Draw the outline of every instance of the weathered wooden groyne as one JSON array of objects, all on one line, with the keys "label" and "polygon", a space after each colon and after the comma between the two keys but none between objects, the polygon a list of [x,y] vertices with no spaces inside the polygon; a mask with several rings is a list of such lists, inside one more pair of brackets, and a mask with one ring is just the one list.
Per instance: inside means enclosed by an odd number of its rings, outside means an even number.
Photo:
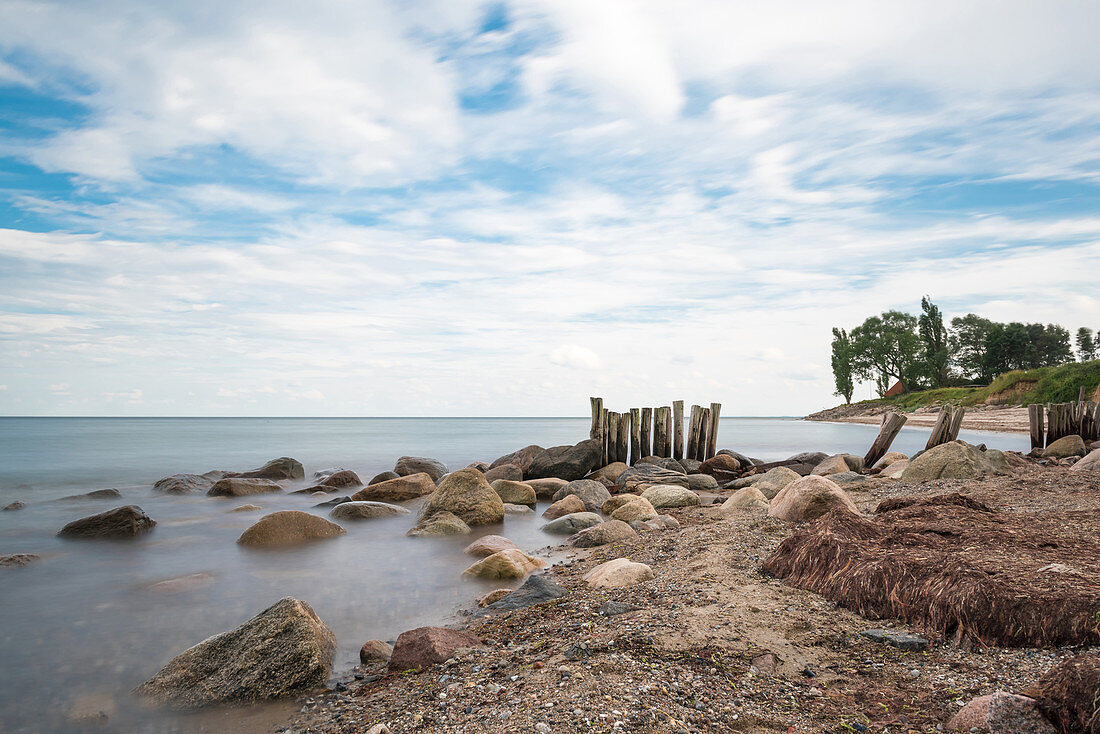
[{"label": "weathered wooden groyne", "polygon": [[602,397],[590,397],[592,423],[589,436],[602,447],[604,464],[621,461],[632,465],[645,456],[655,456],[679,460],[685,458],[704,461],[716,453],[721,403],[711,403],[709,407],[691,405],[685,445],[684,420],[684,401],[673,401],[671,406],[632,408],[625,412],[608,411]]},{"label": "weathered wooden groyne", "polygon": [[1051,404],[1033,404],[1028,406],[1032,449],[1042,449],[1061,438],[1073,435],[1080,435],[1085,442],[1100,440],[1100,402],[1085,400],[1085,388],[1081,387],[1078,400],[1074,402]]}]

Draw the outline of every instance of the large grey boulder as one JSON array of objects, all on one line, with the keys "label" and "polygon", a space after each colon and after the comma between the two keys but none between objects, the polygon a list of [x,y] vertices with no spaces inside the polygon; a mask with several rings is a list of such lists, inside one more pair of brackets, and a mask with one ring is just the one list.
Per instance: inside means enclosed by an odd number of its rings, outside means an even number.
[{"label": "large grey boulder", "polygon": [[402,477],[398,477],[371,484],[351,495],[354,501],[372,501],[397,502],[410,500],[433,493],[437,489],[434,481],[428,473],[421,472]]},{"label": "large grey boulder", "polygon": [[465,468],[447,475],[433,494],[429,496],[421,511],[420,518],[427,518],[441,511],[451,512],[470,526],[497,523],[503,521],[504,509],[502,499],[487,481],[481,472],[472,468]]},{"label": "large grey boulder", "polygon": [[655,485],[647,488],[642,492],[641,496],[648,501],[655,509],[694,506],[698,506],[700,502],[699,496],[689,489],[673,485]]},{"label": "large grey boulder", "polygon": [[400,476],[407,476],[421,472],[426,473],[432,478],[433,482],[439,482],[449,471],[446,465],[435,459],[424,457],[402,456],[397,461],[393,471]]},{"label": "large grey boulder", "polygon": [[916,483],[941,479],[967,479],[993,472],[995,468],[990,460],[977,448],[961,441],[952,441],[929,449],[910,461],[901,476],[901,482]]},{"label": "large grey boulder", "polygon": [[1094,472],[1100,472],[1100,449],[1095,449],[1071,466],[1070,471],[1079,472],[1083,472],[1087,471]]},{"label": "large grey boulder", "polygon": [[603,505],[611,496],[607,488],[600,482],[590,479],[573,480],[567,485],[556,492],[552,498],[556,503],[569,495],[577,496],[583,503],[588,512],[600,512]]},{"label": "large grey boulder", "polygon": [[212,479],[202,475],[184,473],[172,475],[159,480],[152,486],[154,491],[170,494],[206,493],[213,485]]},{"label": "large grey boulder", "polygon": [[680,473],[687,473],[683,466],[682,462],[670,457],[647,456],[638,460],[635,464],[652,464],[661,468]]},{"label": "large grey boulder", "polygon": [[686,488],[690,485],[690,481],[684,473],[662,468],[654,464],[637,464],[623,472],[618,479],[618,484],[622,487],[622,491],[637,494],[649,486],[660,485],[672,485]]},{"label": "large grey boulder", "polygon": [[564,535],[571,535],[590,527],[600,524],[603,520],[598,514],[590,512],[577,512],[560,517],[544,525],[541,530],[550,533]]},{"label": "large grey boulder", "polygon": [[151,531],[157,525],[140,507],[131,505],[117,508],[68,523],[57,534],[64,537],[87,539],[92,538],[132,538]]},{"label": "large grey boulder", "polygon": [[337,504],[330,512],[331,518],[343,520],[358,520],[392,516],[404,514],[409,514],[409,510],[403,507],[382,502],[366,501],[350,501]]},{"label": "large grey boulder", "polygon": [[259,468],[244,472],[235,472],[225,473],[225,477],[250,478],[277,480],[300,480],[305,478],[304,466],[295,459],[288,457],[282,457],[270,461]]},{"label": "large grey boulder", "polygon": [[759,476],[750,485],[761,492],[769,501],[780,491],[789,484],[799,479],[800,475],[796,472],[786,467],[776,467]]},{"label": "large grey boulder", "polygon": [[548,602],[565,596],[570,592],[555,582],[546,573],[529,576],[522,586],[504,597],[475,612],[475,616],[481,616],[495,612],[516,610]]},{"label": "large grey boulder", "polygon": [[530,445],[516,451],[498,458],[490,464],[490,470],[495,469],[505,464],[511,464],[517,466],[522,472],[526,473],[535,457],[545,450],[543,447],[536,445]]},{"label": "large grey boulder", "polygon": [[863,467],[863,458],[850,454],[836,454],[823,460],[816,465],[811,472],[812,475],[826,476],[850,471],[857,472],[861,471]]},{"label": "large grey boulder", "polygon": [[769,515],[792,522],[805,522],[816,518],[836,508],[842,508],[856,515],[860,514],[858,509],[844,490],[826,477],[818,475],[809,475],[789,484],[770,501]]},{"label": "large grey boulder", "polygon": [[519,467],[513,464],[502,464],[483,472],[487,481],[491,483],[498,480],[519,481],[523,481],[523,470]]},{"label": "large grey boulder", "polygon": [[572,446],[559,446],[546,449],[534,457],[524,474],[528,478],[540,478],[555,477],[571,481],[583,478],[601,464],[602,452],[594,440],[589,439]]},{"label": "large grey boulder", "polygon": [[235,630],[216,635],[185,651],[173,659],[155,675],[136,689],[135,693],[176,708],[196,708],[213,704],[255,702],[289,696],[323,685],[331,671],[336,647],[335,636],[307,603],[289,597],[281,600]]},{"label": "large grey boulder", "polygon": [[570,538],[570,543],[576,547],[594,547],[631,540],[637,537],[637,532],[627,523],[618,519],[614,519],[588,528],[577,533]]},{"label": "large grey boulder", "polygon": [[282,487],[271,480],[256,478],[241,478],[233,477],[219,480],[213,484],[206,494],[210,496],[236,497],[267,493],[283,492]]},{"label": "large grey boulder", "polygon": [[335,537],[347,533],[342,527],[326,519],[309,513],[298,511],[281,511],[266,515],[242,533],[236,542],[240,545],[258,547],[282,546]]},{"label": "large grey boulder", "polygon": [[1046,447],[1043,453],[1044,457],[1064,458],[1073,457],[1084,457],[1088,451],[1083,439],[1080,435],[1070,435],[1058,439]]},{"label": "large grey boulder", "polygon": [[491,482],[491,486],[505,504],[536,505],[537,497],[534,488],[523,482],[500,479]]}]

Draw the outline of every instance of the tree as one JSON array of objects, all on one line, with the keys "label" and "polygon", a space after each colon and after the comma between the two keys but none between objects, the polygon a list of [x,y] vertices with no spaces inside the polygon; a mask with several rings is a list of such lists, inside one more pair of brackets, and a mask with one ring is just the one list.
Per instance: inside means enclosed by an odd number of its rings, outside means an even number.
[{"label": "tree", "polygon": [[832,355],[831,359],[836,389],[835,395],[844,397],[846,403],[850,403],[854,391],[853,372],[853,353],[851,339],[844,329],[833,328]]},{"label": "tree", "polygon": [[989,383],[993,378],[985,369],[986,342],[994,325],[992,321],[972,313],[965,316],[953,318],[951,322],[950,347],[953,362],[965,379],[983,383]]},{"label": "tree", "polygon": [[949,380],[949,356],[948,333],[944,325],[941,310],[926,296],[921,301],[922,313],[918,320],[920,339],[923,345],[925,373],[935,387],[945,386]]},{"label": "tree", "polygon": [[1054,366],[1074,361],[1073,352],[1071,347],[1069,331],[1060,325],[1048,324],[1042,328],[1042,334],[1037,341],[1039,366]]},{"label": "tree", "polygon": [[[1085,327],[1080,327],[1076,334],[1076,343],[1079,360],[1083,362],[1096,359],[1098,351],[1098,345],[1095,339],[1093,330]],[[834,335],[836,330],[834,328]]]},{"label": "tree", "polygon": [[917,317],[897,311],[888,311],[879,316],[872,316],[853,329],[850,336],[853,350],[853,371],[857,377],[874,380],[881,396],[886,393],[891,379],[899,380],[909,389],[917,387],[920,381],[922,366],[920,358],[921,342],[917,332]]}]

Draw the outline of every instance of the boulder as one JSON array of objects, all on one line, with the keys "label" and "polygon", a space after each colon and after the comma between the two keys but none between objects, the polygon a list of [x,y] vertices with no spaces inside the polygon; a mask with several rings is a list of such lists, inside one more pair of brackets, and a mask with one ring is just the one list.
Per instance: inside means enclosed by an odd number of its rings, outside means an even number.
[{"label": "boulder", "polygon": [[498,600],[487,604],[484,609],[475,612],[476,617],[499,611],[508,611],[538,605],[567,595],[568,591],[550,578],[545,574],[530,575],[521,587]]},{"label": "boulder", "polygon": [[466,569],[462,575],[480,578],[493,579],[505,579],[522,578],[537,570],[546,567],[547,563],[541,559],[530,556],[522,551],[517,549],[503,550],[483,558]]},{"label": "boulder", "polygon": [[451,512],[470,526],[502,522],[504,515],[503,501],[479,471],[467,468],[449,474],[441,481],[437,490],[429,496],[422,509],[420,517],[424,518],[441,511]]},{"label": "boulder", "polygon": [[976,477],[993,471],[993,466],[982,451],[962,441],[952,441],[932,448],[913,458],[901,476],[901,480],[908,483],[916,483],[940,479],[963,479]]},{"label": "boulder", "polygon": [[237,540],[239,545],[265,547],[288,545],[340,536],[347,532],[341,526],[319,516],[299,511],[280,511],[266,515],[246,530]]},{"label": "boulder", "polygon": [[369,640],[360,648],[359,657],[361,664],[368,664],[375,661],[388,662],[393,653],[393,646],[381,640]]},{"label": "boulder", "polygon": [[863,466],[863,458],[849,454],[836,454],[823,460],[816,465],[811,472],[812,475],[824,476],[841,473],[849,471],[858,472],[862,470]]},{"label": "boulder", "polygon": [[337,643],[332,632],[307,603],[289,597],[281,600],[236,629],[213,636],[175,657],[153,677],[135,689],[135,693],[177,708],[196,708],[213,704],[255,702],[289,696],[323,685],[331,671]]},{"label": "boulder", "polygon": [[444,662],[454,656],[457,651],[461,649],[482,646],[482,641],[474,635],[460,631],[437,627],[423,627],[403,632],[399,635],[388,663],[388,670],[392,673],[416,669],[422,669]]},{"label": "boulder", "polygon": [[450,512],[441,511],[419,521],[417,525],[405,533],[411,537],[428,537],[465,534],[471,532],[470,527],[462,520]]},{"label": "boulder", "polygon": [[487,535],[479,538],[468,545],[464,550],[465,553],[479,557],[486,557],[507,550],[520,550],[510,539],[497,535]]},{"label": "boulder", "polygon": [[574,480],[556,492],[553,498],[555,502],[569,495],[575,495],[582,501],[587,511],[592,512],[599,512],[604,502],[611,496],[607,488],[600,482],[589,479]]},{"label": "boulder", "polygon": [[305,478],[304,466],[294,458],[282,457],[268,462],[260,468],[244,472],[227,472],[224,476],[230,478],[250,478],[274,480],[300,480]]},{"label": "boulder", "polygon": [[526,479],[524,482],[534,489],[539,500],[550,500],[557,491],[568,484],[566,480],[555,478],[544,478],[540,479]]},{"label": "boulder", "polygon": [[615,510],[633,500],[640,498],[640,495],[630,494],[623,494],[615,495],[606,500],[601,507],[601,512],[607,515],[611,515]]},{"label": "boulder", "polygon": [[[350,496],[341,496],[339,497],[334,497],[312,506],[316,509],[323,508],[331,508],[341,504],[351,502],[352,500]],[[320,496],[327,497],[326,493],[320,493]]]},{"label": "boulder", "polygon": [[512,593],[512,590],[507,588],[499,588],[501,589],[496,589],[484,595],[477,600],[478,607],[483,608],[500,600],[511,593]]},{"label": "boulder", "polygon": [[408,476],[419,473],[425,473],[429,475],[433,482],[439,482],[449,471],[446,465],[435,459],[424,457],[402,456],[397,461],[393,471],[400,476]]},{"label": "boulder", "polygon": [[368,482],[368,486],[377,484],[386,481],[399,478],[400,475],[392,471],[384,471],[377,474]]},{"label": "boulder", "polygon": [[597,481],[607,487],[613,486],[617,484],[618,478],[629,466],[623,462],[613,462],[592,472],[586,479]]},{"label": "boulder", "polygon": [[570,514],[585,512],[585,506],[582,500],[575,495],[570,494],[557,501],[552,504],[543,512],[542,516],[547,519],[554,520]]},{"label": "boulder", "polygon": [[153,592],[172,594],[189,592],[206,586],[214,581],[214,577],[208,574],[200,572],[173,577],[148,584],[144,588]]},{"label": "boulder", "polygon": [[536,478],[555,477],[571,481],[583,478],[600,465],[602,451],[595,441],[589,439],[572,446],[559,446],[546,449],[535,456],[525,471],[525,477]]},{"label": "boulder", "polygon": [[632,562],[625,558],[619,558],[598,565],[584,575],[584,581],[593,588],[619,588],[629,586],[653,579],[654,574],[651,568],[645,564]]},{"label": "boulder", "polygon": [[485,477],[488,482],[492,483],[497,480],[506,480],[519,482],[523,480],[523,470],[513,464],[503,464],[483,472]]},{"label": "boulder", "polygon": [[182,473],[163,478],[154,483],[152,490],[168,494],[179,494],[202,493],[206,492],[213,486],[213,480],[202,475]]},{"label": "boulder", "polygon": [[742,469],[742,463],[729,454],[717,454],[711,458],[704,461],[699,468],[698,473],[728,479],[740,473]]},{"label": "boulder", "polygon": [[487,462],[481,461],[473,462],[467,465],[465,468],[471,468],[476,469],[484,474],[490,470],[490,466]]},{"label": "boulder", "polygon": [[910,465],[910,460],[906,459],[901,459],[891,463],[882,470],[879,475],[880,476],[892,479],[899,479],[903,476],[904,472]]},{"label": "boulder", "polygon": [[40,556],[36,554],[15,553],[17,554],[10,554],[0,555],[0,567],[20,567],[25,566],[33,562],[40,560]]},{"label": "boulder", "polygon": [[689,484],[689,480],[685,474],[666,469],[653,464],[637,464],[624,471],[620,476],[618,482],[624,492],[639,493],[650,486],[659,485],[672,485],[686,488]]},{"label": "boulder", "polygon": [[670,457],[648,456],[638,460],[636,464],[650,464],[673,472],[685,474],[687,473],[682,462]]},{"label": "boulder", "polygon": [[494,469],[505,464],[511,464],[520,468],[525,474],[535,457],[544,451],[543,447],[536,445],[530,445],[516,451],[501,457],[492,462],[489,468]]},{"label": "boulder", "polygon": [[776,495],[770,502],[769,515],[792,522],[805,522],[816,518],[836,508],[843,508],[859,516],[859,511],[847,494],[835,483],[820,475],[809,475],[791,483]]},{"label": "boulder", "polygon": [[599,524],[602,520],[598,514],[587,512],[577,512],[557,518],[541,527],[544,532],[563,535],[571,535],[585,529]]},{"label": "boulder", "polygon": [[798,463],[816,465],[820,463],[829,456],[823,452],[802,452],[789,457],[784,461]]},{"label": "boulder", "polygon": [[655,519],[658,514],[656,510],[645,497],[639,497],[619,507],[610,514],[613,519],[628,523],[635,521],[644,521]]},{"label": "boulder", "polygon": [[257,511],[262,510],[262,507],[254,504],[245,504],[233,508],[227,511],[228,513],[247,512]]},{"label": "boulder", "polygon": [[215,482],[207,492],[208,496],[239,497],[267,493],[282,492],[282,487],[271,480],[259,478],[234,478],[221,479]]},{"label": "boulder", "polygon": [[863,483],[868,481],[868,477],[862,474],[850,470],[844,472],[828,475],[828,478],[835,483],[842,485]]},{"label": "boulder", "polygon": [[757,489],[769,500],[785,487],[801,477],[798,473],[786,467],[775,467],[758,477],[751,485]]},{"label": "boulder", "polygon": [[710,491],[718,488],[718,483],[714,476],[696,473],[687,475],[688,484],[687,488],[695,492],[704,491]]},{"label": "boulder", "polygon": [[533,506],[504,503],[504,511],[506,515],[513,515],[534,514]]},{"label": "boulder", "polygon": [[1002,692],[997,692],[973,699],[960,709],[947,724],[946,730],[957,732],[981,732],[995,734],[1056,734],[1057,730],[1041,713],[1036,701],[1028,697]]},{"label": "boulder", "polygon": [[87,539],[96,538],[132,538],[151,531],[157,524],[137,506],[130,505],[120,507],[101,513],[70,522],[59,531],[58,536]]},{"label": "boulder", "polygon": [[614,519],[593,526],[577,533],[570,538],[570,543],[576,547],[595,547],[630,540],[638,536],[636,532],[628,523],[618,519]]},{"label": "boulder", "polygon": [[687,474],[697,473],[702,463],[701,461],[689,458],[679,459],[679,463]]},{"label": "boulder", "polygon": [[3,511],[15,511],[20,510],[26,507],[26,504],[21,501],[16,500],[7,505],[3,507]]},{"label": "boulder", "polygon": [[642,492],[641,496],[649,501],[655,509],[692,506],[696,506],[700,504],[699,496],[694,492],[686,488],[670,485],[657,485],[649,487]]},{"label": "boulder", "polygon": [[419,473],[370,484],[351,495],[352,501],[367,501],[400,502],[417,498],[433,493],[436,489],[435,483],[427,473]]},{"label": "boulder", "polygon": [[766,511],[770,508],[768,499],[756,486],[750,485],[739,490],[732,495],[721,505],[720,512],[724,514],[747,511]]},{"label": "boulder", "polygon": [[1089,471],[1090,472],[1100,472],[1100,449],[1094,449],[1083,458],[1076,462],[1070,469],[1070,471],[1079,472]]},{"label": "boulder", "polygon": [[96,490],[84,493],[66,496],[59,499],[58,501],[80,500],[101,500],[120,499],[122,496],[118,489],[106,489]]},{"label": "boulder", "polygon": [[890,451],[883,455],[873,466],[875,468],[882,469],[886,468],[895,462],[910,459],[907,455],[903,453],[895,451]]},{"label": "boulder", "polygon": [[535,490],[529,485],[522,482],[505,479],[497,479],[490,484],[492,488],[504,503],[524,505],[534,505],[537,501]]},{"label": "boulder", "polygon": [[353,471],[344,469],[333,473],[327,476],[315,486],[320,488],[331,489],[337,489],[351,487],[359,487],[363,485],[358,475]]},{"label": "boulder", "polygon": [[405,514],[409,514],[409,510],[400,506],[380,502],[368,501],[351,501],[337,504],[330,512],[330,516],[335,519],[348,520],[361,520]]},{"label": "boulder", "polygon": [[1047,446],[1042,455],[1048,458],[1058,458],[1081,457],[1085,456],[1088,452],[1083,439],[1080,435],[1070,435],[1058,439]]}]

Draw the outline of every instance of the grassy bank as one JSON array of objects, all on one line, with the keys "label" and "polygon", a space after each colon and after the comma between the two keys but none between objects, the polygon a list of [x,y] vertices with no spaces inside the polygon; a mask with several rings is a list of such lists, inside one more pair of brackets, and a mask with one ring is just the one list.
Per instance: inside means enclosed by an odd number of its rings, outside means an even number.
[{"label": "grassy bank", "polygon": [[948,403],[966,406],[990,404],[1019,405],[1068,402],[1077,400],[1080,388],[1084,386],[1088,399],[1096,399],[1095,394],[1100,384],[1100,359],[1082,363],[1070,363],[1058,366],[1011,372],[1000,375],[989,386],[977,387],[943,388],[913,392],[893,397],[862,401],[852,406],[892,406],[907,412],[921,407]]}]

